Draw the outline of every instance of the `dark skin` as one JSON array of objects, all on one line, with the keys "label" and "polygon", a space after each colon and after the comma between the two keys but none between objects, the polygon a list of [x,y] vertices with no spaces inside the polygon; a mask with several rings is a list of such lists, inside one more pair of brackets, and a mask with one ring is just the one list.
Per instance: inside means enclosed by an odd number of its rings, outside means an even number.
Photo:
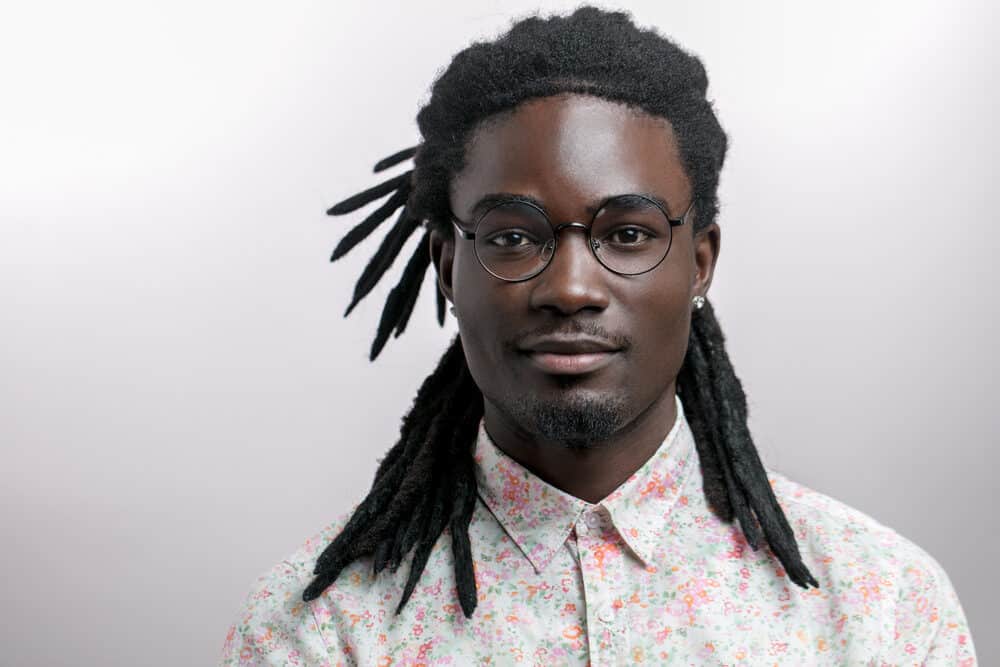
[{"label": "dark skin", "polygon": [[[657,268],[637,276],[615,275],[597,261],[580,230],[564,229],[559,234],[557,252],[548,267],[536,277],[520,283],[505,282],[487,273],[476,258],[473,241],[432,231],[431,252],[441,290],[454,305],[469,369],[484,397],[485,429],[501,450],[548,483],[591,504],[601,501],[639,469],[659,447],[676,420],[675,383],[686,352],[694,295],[707,295],[719,251],[721,233],[715,223],[693,235],[694,211],[685,224],[674,228],[670,252]],[[451,210],[471,228],[475,203],[486,194],[501,193],[527,194],[541,201],[553,224],[572,221],[589,222],[594,207],[613,194],[652,193],[667,201],[670,218],[680,218],[691,201],[691,190],[669,122],[609,101],[582,95],[559,95],[530,101],[478,127],[467,151],[465,168],[451,181]],[[549,406],[624,405],[612,434],[574,449],[544,436],[533,422],[511,410],[512,400],[525,396]],[[584,329],[616,347],[596,370],[568,375],[551,372],[532,362],[532,351],[521,348],[528,334],[567,334]]]}]

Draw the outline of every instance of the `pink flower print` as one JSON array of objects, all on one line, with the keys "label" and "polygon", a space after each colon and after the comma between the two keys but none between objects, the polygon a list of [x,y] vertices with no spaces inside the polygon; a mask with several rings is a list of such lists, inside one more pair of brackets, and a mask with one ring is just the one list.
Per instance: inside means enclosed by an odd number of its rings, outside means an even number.
[{"label": "pink flower print", "polygon": [[651,478],[640,492],[640,496],[644,497],[651,494],[656,498],[663,498],[666,492],[666,487],[659,473],[654,473]]},{"label": "pink flower print", "polygon": [[432,647],[432,642],[428,641],[421,644],[418,649],[418,653],[417,658],[420,660],[424,660]]},{"label": "pink flower print", "polygon": [[715,651],[714,643],[710,642],[706,642],[702,650],[699,651],[699,656],[707,661],[710,657]]},{"label": "pink flower print", "polygon": [[783,642],[772,640],[771,645],[768,651],[771,656],[780,655],[786,653],[788,646],[788,642]]},{"label": "pink flower print", "polygon": [[854,581],[866,604],[882,600],[884,596],[881,579],[876,572],[866,572],[863,576],[855,577]]},{"label": "pink flower print", "polygon": [[702,577],[697,577],[689,580],[685,583],[678,586],[678,595],[670,610],[673,615],[678,616],[688,615],[688,624],[694,624],[698,610],[708,604],[714,602],[713,589],[719,588],[719,581]]},{"label": "pink flower print", "polygon": [[838,634],[843,632],[846,623],[849,617],[846,614],[842,614],[838,620],[835,626],[835,630]]},{"label": "pink flower print", "polygon": [[503,498],[511,503],[511,505],[508,510],[508,514],[513,516],[522,513],[529,502],[528,491],[527,485],[524,480],[520,479],[516,471],[503,464],[501,471],[504,477],[504,483],[502,489]]},{"label": "pink flower print", "polygon": [[744,553],[748,545],[742,533],[737,529],[731,529],[728,534],[729,540],[731,547],[727,554],[727,558],[737,560],[742,559]]}]

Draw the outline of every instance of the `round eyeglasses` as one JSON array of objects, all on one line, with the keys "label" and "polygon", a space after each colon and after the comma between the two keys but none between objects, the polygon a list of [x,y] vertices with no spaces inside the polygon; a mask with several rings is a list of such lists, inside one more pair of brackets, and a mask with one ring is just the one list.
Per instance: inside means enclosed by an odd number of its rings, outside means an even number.
[{"label": "round eyeglasses", "polygon": [[558,232],[564,228],[581,228],[587,235],[588,244],[596,258],[605,268],[617,274],[630,276],[645,273],[657,267],[667,255],[671,246],[673,227],[684,224],[693,207],[694,200],[680,218],[671,220],[663,204],[648,196],[639,194],[625,194],[609,198],[598,208],[588,226],[580,222],[568,222],[553,226],[544,210],[533,202],[511,197],[492,205],[481,214],[471,232],[463,228],[464,222],[451,213],[452,223],[463,238],[474,241],[475,253],[483,268],[495,277],[512,282],[528,280],[538,275],[549,265],[556,251]]}]

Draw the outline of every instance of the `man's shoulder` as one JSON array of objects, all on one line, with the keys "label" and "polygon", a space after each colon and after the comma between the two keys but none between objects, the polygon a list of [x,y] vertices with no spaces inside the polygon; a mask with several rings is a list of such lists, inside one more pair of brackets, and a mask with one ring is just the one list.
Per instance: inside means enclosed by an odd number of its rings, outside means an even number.
[{"label": "man's shoulder", "polygon": [[775,494],[798,537],[803,533],[808,537],[823,537],[847,544],[853,544],[866,548],[896,552],[901,548],[907,551],[925,553],[917,545],[893,529],[877,520],[868,514],[831,496],[791,479],[782,473],[769,469],[768,476]]},{"label": "man's shoulder", "polygon": [[[325,548],[344,528],[354,511],[354,507],[326,525],[302,543],[289,555],[261,574],[251,587],[237,618],[230,628],[224,644],[222,664],[226,665],[267,663],[274,664],[286,659],[295,664],[305,656],[307,664],[328,664],[331,649],[321,632],[325,619],[317,617],[317,613],[311,604],[304,602],[302,595],[306,587],[312,581],[316,560]],[[357,561],[346,570],[357,570],[360,565]],[[343,586],[342,577],[331,587]],[[355,573],[350,579],[358,580]]]},{"label": "man's shoulder", "polygon": [[773,490],[791,525],[801,550],[810,554],[813,560],[835,568],[850,569],[859,574],[863,572],[893,581],[902,588],[909,586],[932,587],[942,586],[950,588],[951,584],[938,561],[921,547],[895,530],[862,511],[826,494],[790,479],[782,473],[767,470]]},{"label": "man's shoulder", "polygon": [[349,510],[344,512],[332,521],[322,527],[303,542],[281,562],[311,575],[315,567],[316,561],[319,556],[330,543],[341,533],[353,514],[357,506],[355,505]]},{"label": "man's shoulder", "polygon": [[865,513],[831,497],[769,470],[772,487],[792,527],[804,558],[821,582],[835,593],[834,597],[843,608],[861,611],[867,617],[882,611],[893,640],[887,644],[886,664],[911,663],[915,656],[923,656],[922,664],[975,665],[975,654],[965,615],[949,577],[937,560],[921,547]]}]

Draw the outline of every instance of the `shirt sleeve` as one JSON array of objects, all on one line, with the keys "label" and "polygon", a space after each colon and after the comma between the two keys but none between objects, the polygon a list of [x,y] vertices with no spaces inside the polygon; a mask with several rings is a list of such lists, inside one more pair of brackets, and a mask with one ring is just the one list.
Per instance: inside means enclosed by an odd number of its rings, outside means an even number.
[{"label": "shirt sleeve", "polygon": [[934,667],[973,667],[977,662],[969,626],[953,586],[941,566],[928,555],[923,554],[927,560],[906,566],[902,573],[895,617],[895,640],[891,648],[888,664]]},{"label": "shirt sleeve", "polygon": [[319,631],[312,607],[301,599],[301,592],[306,584],[301,569],[285,560],[259,578],[255,587],[248,595],[237,619],[230,628],[226,638],[220,663],[221,667],[289,665],[304,665],[326,667],[348,664],[343,655],[338,656],[328,647]]}]

